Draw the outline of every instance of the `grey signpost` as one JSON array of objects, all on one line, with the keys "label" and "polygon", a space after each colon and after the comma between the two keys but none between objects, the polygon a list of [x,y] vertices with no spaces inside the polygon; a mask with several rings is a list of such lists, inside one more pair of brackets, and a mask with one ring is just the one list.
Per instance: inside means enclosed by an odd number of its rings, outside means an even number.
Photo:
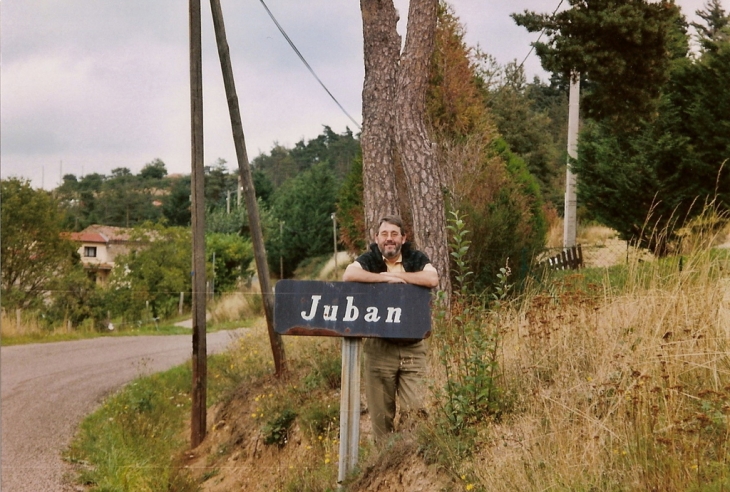
[{"label": "grey signpost", "polygon": [[282,335],[319,336],[331,336],[342,337],[342,375],[340,413],[340,438],[338,481],[340,485],[357,464],[359,443],[361,339],[365,337],[383,338],[422,339],[430,336],[431,328],[430,304],[431,296],[429,289],[407,284],[385,284],[281,280],[275,285],[275,331]]}]

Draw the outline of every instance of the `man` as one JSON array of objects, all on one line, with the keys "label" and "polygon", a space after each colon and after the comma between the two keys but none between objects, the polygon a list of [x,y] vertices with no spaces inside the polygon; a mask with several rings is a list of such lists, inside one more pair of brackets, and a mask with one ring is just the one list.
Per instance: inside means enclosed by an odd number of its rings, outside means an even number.
[{"label": "man", "polygon": [[[376,441],[380,441],[394,430],[394,421],[396,410],[396,394],[400,402],[401,419],[410,413],[424,410],[423,398],[426,367],[426,347],[423,340],[371,338],[364,343],[365,365],[365,391]],[[343,276],[344,281],[375,283],[407,283],[432,288],[438,285],[438,273],[424,253],[411,248],[411,244],[406,241],[402,220],[397,216],[385,216],[380,220],[375,242],[370,245],[370,250],[360,256],[348,266]]]}]

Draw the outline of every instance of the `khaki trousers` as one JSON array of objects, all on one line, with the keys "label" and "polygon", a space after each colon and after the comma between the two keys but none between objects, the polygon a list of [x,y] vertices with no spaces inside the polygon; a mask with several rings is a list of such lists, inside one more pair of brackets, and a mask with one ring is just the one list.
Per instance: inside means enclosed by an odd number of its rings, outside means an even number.
[{"label": "khaki trousers", "polygon": [[406,345],[400,345],[383,339],[373,338],[365,341],[363,350],[364,354],[364,376],[366,397],[375,439],[379,441],[393,431],[396,412],[396,396],[400,407],[401,421],[408,414],[424,409],[425,378],[427,366],[426,345],[424,341]]}]

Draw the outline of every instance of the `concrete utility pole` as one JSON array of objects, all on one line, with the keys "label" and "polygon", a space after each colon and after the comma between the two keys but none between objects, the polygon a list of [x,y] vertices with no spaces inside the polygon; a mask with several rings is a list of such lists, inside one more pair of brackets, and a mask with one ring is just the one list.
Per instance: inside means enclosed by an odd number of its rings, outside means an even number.
[{"label": "concrete utility pole", "polygon": [[334,279],[337,280],[338,275],[337,242],[337,230],[336,213],[331,213],[331,218],[333,222],[333,238],[334,260]]},{"label": "concrete utility pole", "polygon": [[569,100],[568,141],[568,161],[566,169],[566,184],[564,208],[564,225],[563,248],[569,248],[576,245],[577,227],[577,209],[576,188],[577,180],[575,175],[572,171],[571,159],[577,159],[577,144],[579,124],[580,73],[572,73],[571,78]]},{"label": "concrete utility pole", "polygon": [[206,288],[204,192],[203,131],[202,55],[201,38],[201,17],[200,0],[189,0],[190,71],[191,111],[191,172],[192,256],[192,322],[193,337],[191,437],[191,447],[195,448],[204,440],[206,433],[207,358],[206,335]]},{"label": "concrete utility pole", "polygon": [[246,150],[244,135],[235,85],[220,0],[211,0],[211,6],[218,49],[228,103],[234,141],[240,175],[243,185],[251,235],[263,301],[268,330],[274,360],[276,376],[280,376],[286,373],[286,361],[283,343],[281,337],[274,329],[274,300],[260,223],[252,176]]}]

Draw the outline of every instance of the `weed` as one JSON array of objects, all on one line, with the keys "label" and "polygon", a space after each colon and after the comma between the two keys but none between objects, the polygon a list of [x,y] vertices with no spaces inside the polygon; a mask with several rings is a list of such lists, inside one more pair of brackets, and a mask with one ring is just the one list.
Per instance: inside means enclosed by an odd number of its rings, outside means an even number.
[{"label": "weed", "polygon": [[491,312],[485,308],[482,300],[469,291],[469,281],[472,274],[468,269],[466,258],[470,246],[464,221],[457,212],[453,212],[448,227],[452,234],[451,251],[454,267],[454,294],[449,313],[442,310],[437,316],[436,341],[438,348],[438,358],[445,374],[446,380],[443,388],[436,389],[436,396],[443,422],[450,433],[461,434],[479,422],[499,414],[501,410],[500,391],[496,381],[498,370],[499,328],[495,314],[506,300],[510,287],[508,283],[509,269],[505,267],[500,270],[493,296],[493,308]]},{"label": "weed", "polygon": [[289,408],[285,408],[281,412],[276,414],[270,419],[266,423],[262,430],[264,438],[264,443],[268,445],[276,445],[280,447],[284,446],[288,440],[290,429],[297,415],[294,411]]},{"label": "weed", "polygon": [[315,440],[317,436],[324,435],[337,434],[339,427],[339,402],[335,401],[321,401],[317,400],[312,402],[301,410],[300,417],[300,425],[305,431],[310,439]]}]

